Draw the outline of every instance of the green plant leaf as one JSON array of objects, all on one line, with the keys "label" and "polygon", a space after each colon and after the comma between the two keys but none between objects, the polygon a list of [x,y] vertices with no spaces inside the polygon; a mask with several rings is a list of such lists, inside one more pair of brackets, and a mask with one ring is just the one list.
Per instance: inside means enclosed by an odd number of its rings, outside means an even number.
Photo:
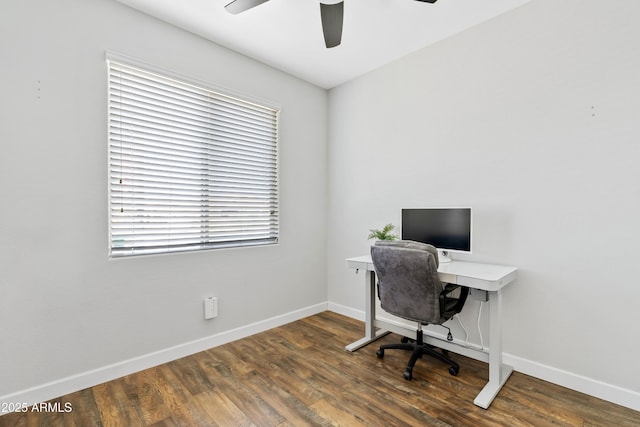
[{"label": "green plant leaf", "polygon": [[381,230],[373,229],[369,229],[370,233],[367,239],[388,240],[397,240],[398,236],[389,233],[396,227],[390,223],[384,226]]}]

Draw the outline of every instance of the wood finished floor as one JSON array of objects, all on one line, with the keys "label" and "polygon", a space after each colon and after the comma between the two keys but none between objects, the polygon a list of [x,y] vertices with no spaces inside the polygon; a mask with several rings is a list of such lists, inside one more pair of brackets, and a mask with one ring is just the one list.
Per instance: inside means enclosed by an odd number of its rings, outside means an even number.
[{"label": "wood finished floor", "polygon": [[[408,352],[388,350],[384,359],[376,359],[375,352],[377,345],[373,344],[354,353],[345,352],[343,346],[362,337],[363,323],[331,312],[325,312],[256,335],[56,399],[48,402],[61,408],[70,403],[72,412],[14,413],[0,417],[0,427],[19,426],[156,426],[471,426],[475,427],[490,426],[640,426],[640,413],[515,372],[487,411],[471,403],[488,379],[487,364],[454,354],[461,367],[458,377],[450,376],[444,363],[431,358],[422,358],[416,365],[412,382],[404,380],[402,374],[408,358]],[[392,334],[380,339],[379,343],[397,342],[400,337]]]}]

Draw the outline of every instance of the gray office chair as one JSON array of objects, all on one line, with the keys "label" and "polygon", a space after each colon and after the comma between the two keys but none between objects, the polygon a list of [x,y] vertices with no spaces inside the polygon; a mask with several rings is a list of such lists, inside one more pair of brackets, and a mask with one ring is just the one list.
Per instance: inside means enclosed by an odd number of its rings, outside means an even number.
[{"label": "gray office chair", "polygon": [[450,365],[449,374],[456,376],[459,371],[459,365],[448,357],[448,353],[424,342],[422,326],[429,324],[442,324],[462,310],[468,294],[468,288],[441,282],[437,274],[438,262],[438,252],[433,246],[417,242],[399,240],[401,241],[379,241],[370,248],[375,271],[378,278],[378,293],[382,308],[386,311],[397,316],[417,322],[417,329],[415,342],[404,337],[400,344],[381,345],[376,354],[378,358],[383,358],[385,349],[401,349],[413,351],[404,373],[404,379],[411,380],[414,366],[417,360],[426,354],[434,357]]}]

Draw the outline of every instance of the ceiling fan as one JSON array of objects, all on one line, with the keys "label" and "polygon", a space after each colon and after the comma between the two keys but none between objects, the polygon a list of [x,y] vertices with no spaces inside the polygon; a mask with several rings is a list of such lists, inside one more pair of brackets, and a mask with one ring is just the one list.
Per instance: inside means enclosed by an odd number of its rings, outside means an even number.
[{"label": "ceiling fan", "polygon": [[[326,47],[331,48],[340,45],[342,36],[344,1],[331,4],[320,3],[321,20]],[[238,14],[255,7],[270,0],[233,0],[224,7],[229,13]],[[415,0],[430,3],[434,3],[438,0]]]}]

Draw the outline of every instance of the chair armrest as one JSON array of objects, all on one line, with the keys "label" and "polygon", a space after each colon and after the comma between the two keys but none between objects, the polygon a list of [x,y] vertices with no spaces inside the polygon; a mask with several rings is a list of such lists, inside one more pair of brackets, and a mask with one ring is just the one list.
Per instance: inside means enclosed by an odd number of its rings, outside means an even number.
[{"label": "chair armrest", "polygon": [[[449,318],[461,311],[466,301],[468,294],[469,288],[454,284],[446,284],[446,285],[439,295],[440,311],[441,317]],[[459,297],[455,298],[448,297],[457,289],[461,289]]]},{"label": "chair armrest", "polygon": [[442,302],[444,297],[445,300],[446,298],[447,300],[448,296],[458,289],[461,288],[461,285],[451,284],[452,283],[447,283],[443,290],[441,291],[440,296],[440,301]]}]

